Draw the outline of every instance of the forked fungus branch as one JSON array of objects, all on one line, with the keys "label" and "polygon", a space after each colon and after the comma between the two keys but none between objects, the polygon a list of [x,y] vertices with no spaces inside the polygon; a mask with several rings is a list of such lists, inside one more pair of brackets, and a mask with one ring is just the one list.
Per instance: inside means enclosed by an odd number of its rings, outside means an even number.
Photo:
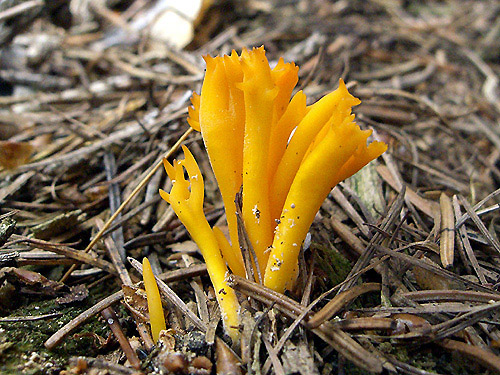
[{"label": "forked fungus branch", "polygon": [[[298,91],[292,98],[292,92],[298,81],[298,67],[293,63],[285,63],[282,58],[272,70],[266,58],[264,47],[245,50],[239,56],[234,50],[230,56],[205,57],[207,68],[200,96],[193,93],[188,122],[196,131],[201,131],[207,152],[222,195],[229,231],[229,241],[219,228],[211,228],[203,213],[204,184],[200,171],[192,154],[184,147],[185,160],[163,163],[172,183],[171,194],[161,191],[161,196],[170,204],[198,246],[205,260],[222,312],[225,329],[233,339],[238,337],[239,305],[235,293],[225,282],[228,269],[240,276],[245,276],[242,254],[239,248],[235,201],[236,194],[242,189],[242,213],[244,224],[256,256],[265,286],[279,292],[292,288],[298,273],[297,265],[300,248],[319,208],[333,187],[385,152],[387,146],[381,142],[366,143],[371,130],[361,130],[354,120],[351,107],[361,102],[348,92],[343,80],[339,80],[339,88],[308,107],[304,93]],[[190,178],[184,179],[184,168]]]}]

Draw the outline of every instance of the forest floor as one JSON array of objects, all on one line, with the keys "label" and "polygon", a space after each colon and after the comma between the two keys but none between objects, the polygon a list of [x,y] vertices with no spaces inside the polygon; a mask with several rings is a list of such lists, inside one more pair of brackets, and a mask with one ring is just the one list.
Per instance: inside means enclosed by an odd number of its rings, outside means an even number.
[{"label": "forest floor", "polygon": [[[0,3],[0,44],[0,374],[121,374],[144,373],[353,374],[375,372],[418,374],[500,374],[500,223],[499,219],[500,151],[500,2],[494,1],[299,0],[270,2],[260,0],[203,2],[206,7],[192,15],[194,23],[169,28],[178,47],[157,40],[167,29],[148,1],[35,1]],[[186,119],[191,93],[200,92],[205,66],[202,55],[220,55],[264,45],[271,64],[281,57],[300,66],[298,86],[312,103],[338,87],[339,77],[362,103],[353,109],[359,126],[374,129],[374,137],[389,144],[388,151],[361,172],[338,185],[324,203],[311,228],[311,245],[301,254],[299,283],[287,297],[273,296],[257,286],[234,285],[246,310],[242,315],[242,342],[231,344],[222,331],[218,309],[202,257],[168,204],[159,198],[158,188],[170,189],[164,170],[157,168],[163,157],[180,155],[175,145],[189,128]],[[151,350],[141,276],[125,257],[141,260],[144,256],[189,309],[209,326],[203,333],[166,298],[167,328],[162,347]],[[184,140],[199,162],[205,181],[205,212],[211,223],[224,222],[222,204],[200,134],[192,133]],[[323,314],[322,325],[315,329],[303,323],[308,310]],[[291,312],[287,298],[297,301],[302,318]],[[119,210],[112,224],[108,219]]]}]

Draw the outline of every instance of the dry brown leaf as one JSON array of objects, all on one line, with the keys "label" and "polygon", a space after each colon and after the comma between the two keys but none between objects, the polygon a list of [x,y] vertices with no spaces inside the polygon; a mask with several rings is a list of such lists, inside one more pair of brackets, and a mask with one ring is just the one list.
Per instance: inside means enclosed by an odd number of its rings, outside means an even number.
[{"label": "dry brown leaf", "polygon": [[32,153],[34,148],[31,144],[26,142],[22,142],[0,141],[0,165],[7,169],[14,169],[28,162]]}]

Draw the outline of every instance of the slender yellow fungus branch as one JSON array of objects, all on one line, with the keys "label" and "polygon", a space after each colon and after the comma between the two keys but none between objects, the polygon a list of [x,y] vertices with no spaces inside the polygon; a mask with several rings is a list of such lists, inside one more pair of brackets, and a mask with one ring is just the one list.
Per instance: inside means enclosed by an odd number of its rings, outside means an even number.
[{"label": "slender yellow fungus branch", "polygon": [[243,93],[235,85],[243,80],[243,72],[239,62],[238,56],[234,50],[231,56],[218,57],[214,58],[206,55],[207,71],[200,96],[194,93],[191,100],[193,105],[189,110],[189,116],[188,121],[193,128],[201,131],[211,164],[219,186],[224,203],[233,250],[231,255],[228,251],[223,251],[225,259],[233,272],[241,276],[245,276],[242,257],[239,251],[234,199],[242,184],[243,145],[245,113],[243,106],[237,104],[243,102]]},{"label": "slender yellow fungus branch", "polygon": [[188,109],[188,115],[189,115],[187,120],[189,124],[193,129],[197,131],[201,131],[200,122],[199,107],[200,109],[200,97],[197,93],[193,93],[191,97],[191,101],[192,105]]},{"label": "slender yellow fungus branch", "polygon": [[241,254],[240,250],[236,251],[234,249],[228,241],[221,229],[217,227],[213,227],[213,231],[218,243],[221,252],[223,257],[231,268],[232,272],[236,274],[241,276],[246,274],[245,269],[241,261]]},{"label": "slender yellow fungus branch", "polygon": [[[328,132],[301,164],[295,176],[287,196],[274,239],[271,252],[265,273],[264,284],[268,287],[279,292],[292,287],[294,282],[293,278],[300,248],[312,222],[323,201],[334,186],[341,180],[337,179],[343,175],[339,172],[357,150],[365,144],[370,131],[362,131],[348,116],[340,125],[331,124]],[[370,151],[372,156],[380,154],[386,150],[377,143]]]},{"label": "slender yellow fungus branch", "polygon": [[273,233],[271,219],[269,196],[269,184],[267,171],[269,158],[268,157],[269,144],[273,117],[274,102],[279,92],[279,88],[274,85],[264,48],[260,47],[251,51],[243,50],[241,57],[241,64],[244,74],[242,83],[237,86],[243,91],[245,112],[245,130],[243,148],[243,208],[242,212],[244,223],[262,272],[267,262],[268,255],[265,251],[271,245]]},{"label": "slender yellow fungus branch", "polygon": [[155,344],[158,340],[160,331],[166,329],[165,319],[160,295],[156,281],[150,264],[148,258],[143,258],[143,280],[146,291],[147,297],[149,315],[152,335]]},{"label": "slender yellow fungus branch", "polygon": [[[160,189],[161,197],[170,203],[175,212],[188,231],[191,236],[198,246],[204,258],[210,278],[212,282],[221,311],[225,329],[232,339],[236,340],[239,336],[239,304],[235,292],[227,284],[225,279],[228,271],[226,264],[222,257],[216,237],[204,215],[203,209],[204,191],[203,177],[193,156],[187,148],[183,146],[185,160],[175,161],[172,166],[164,159],[164,166],[172,182],[172,188],[170,194]],[[190,179],[184,179],[184,168]]]},{"label": "slender yellow fungus branch", "polygon": [[271,193],[273,216],[277,217],[281,211],[287,195],[296,173],[307,151],[309,146],[321,129],[329,122],[334,126],[341,124],[346,116],[350,114],[350,108],[354,105],[360,104],[360,101],[352,96],[348,91],[343,81],[344,80],[340,80],[338,89],[325,96],[312,106],[297,127],[278,166],[270,189]]},{"label": "slender yellow fungus branch", "polygon": [[[302,91],[298,91],[293,97],[287,107],[286,110],[276,125],[272,128],[270,138],[269,149],[268,177],[271,182],[281,159],[286,149],[288,141],[293,130],[299,123],[308,111],[306,104],[306,96]],[[272,218],[276,219],[281,210],[274,214],[272,210]]]},{"label": "slender yellow fungus branch", "polygon": [[371,161],[375,159],[379,156],[383,154],[387,149],[387,145],[383,142],[375,141],[367,146],[366,143],[361,144],[355,152],[349,159],[342,167],[339,171],[335,179],[336,181],[340,182],[353,175],[366,165]]},{"label": "slender yellow fungus branch", "polygon": [[293,63],[285,63],[282,57],[280,58],[275,68],[271,70],[271,75],[274,85],[278,88],[278,92],[274,101],[273,116],[272,125],[275,126],[287,108],[293,90],[298,81],[298,72],[299,68]]}]

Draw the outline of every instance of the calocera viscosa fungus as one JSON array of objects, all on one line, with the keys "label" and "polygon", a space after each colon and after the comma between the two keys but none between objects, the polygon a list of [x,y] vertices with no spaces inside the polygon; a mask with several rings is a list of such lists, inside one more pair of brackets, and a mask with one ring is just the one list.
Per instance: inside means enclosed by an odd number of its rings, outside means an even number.
[{"label": "calocera viscosa fungus", "polygon": [[148,310],[152,336],[155,343],[158,341],[160,331],[166,329],[165,317],[164,316],[162,304],[158,287],[149,260],[146,258],[143,259],[143,281],[147,296]]},{"label": "calocera viscosa fungus", "polygon": [[[227,285],[226,276],[228,270],[226,264],[221,255],[217,238],[205,217],[203,210],[204,192],[204,185],[203,178],[194,157],[187,148],[183,146],[185,160],[174,161],[173,166],[164,159],[164,166],[169,177],[172,181],[172,188],[170,193],[160,190],[161,197],[169,203],[198,246],[207,266],[207,270],[215,291],[216,297],[220,307],[224,325],[226,332],[234,339],[238,337],[239,315],[239,304],[234,291]],[[184,178],[184,169],[187,173],[188,179]]]},{"label": "calocera viscosa fungus", "polygon": [[[268,64],[264,47],[245,50],[239,56],[234,50],[229,56],[205,57],[207,69],[200,95],[193,94],[188,121],[195,130],[200,131],[223,199],[231,244],[218,228],[211,229],[205,219],[201,225],[195,220],[203,215],[201,194],[202,180],[194,160],[185,148],[186,158],[184,165],[191,177],[188,183],[181,176],[182,167],[165,165],[169,175],[174,181],[176,176],[182,181],[175,181],[169,197],[164,191],[161,195],[170,202],[202,252],[215,289],[224,284],[224,291],[230,291],[222,277],[227,263],[232,272],[245,276],[245,271],[238,242],[235,197],[242,187],[242,218],[263,277],[264,285],[281,292],[293,286],[297,273],[296,267],[299,251],[316,213],[332,188],[339,182],[355,173],[386,150],[387,146],[380,142],[366,143],[371,131],[360,129],[351,113],[351,107],[361,102],[349,93],[343,81],[339,80],[339,88],[310,106],[306,106],[306,97],[301,90],[292,96],[292,92],[298,80],[298,67],[293,63],[285,63],[281,58],[272,70]],[[236,298],[232,290],[231,303],[220,301],[223,313],[228,314],[230,308],[238,308]],[[196,215],[191,212],[193,204],[189,203],[195,189],[197,198]],[[195,174],[199,175],[196,183],[192,179]],[[177,201],[173,195],[185,198]],[[191,194],[186,188],[191,183]],[[238,322],[233,316],[230,322]],[[225,323],[228,328],[229,321],[227,317]]]}]

